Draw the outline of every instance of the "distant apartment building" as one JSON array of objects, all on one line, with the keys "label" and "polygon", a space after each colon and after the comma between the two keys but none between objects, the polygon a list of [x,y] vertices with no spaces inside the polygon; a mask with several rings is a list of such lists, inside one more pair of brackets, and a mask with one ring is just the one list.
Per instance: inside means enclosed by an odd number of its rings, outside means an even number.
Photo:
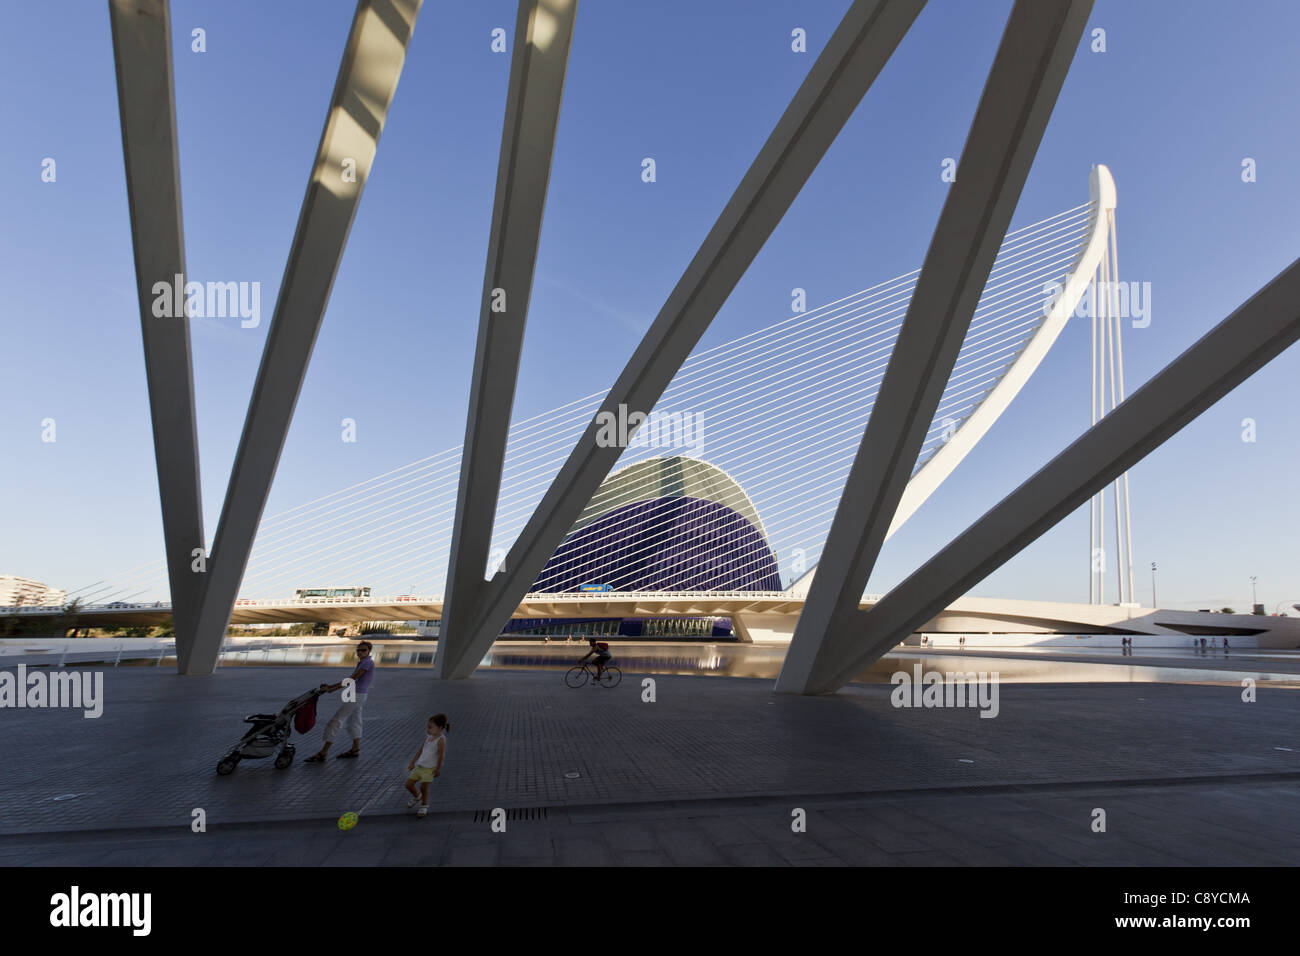
[{"label": "distant apartment building", "polygon": [[12,575],[0,575],[0,607],[35,606],[55,606],[60,607],[66,604],[67,594],[65,590],[52,588],[41,582]]}]

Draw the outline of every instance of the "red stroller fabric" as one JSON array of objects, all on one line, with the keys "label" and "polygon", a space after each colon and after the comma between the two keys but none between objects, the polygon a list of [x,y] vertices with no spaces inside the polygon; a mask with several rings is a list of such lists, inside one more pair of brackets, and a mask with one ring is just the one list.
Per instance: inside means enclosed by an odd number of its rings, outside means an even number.
[{"label": "red stroller fabric", "polygon": [[294,717],[294,728],[300,734],[304,734],[310,731],[314,726],[316,722],[316,701],[313,699],[305,703],[296,713]]}]

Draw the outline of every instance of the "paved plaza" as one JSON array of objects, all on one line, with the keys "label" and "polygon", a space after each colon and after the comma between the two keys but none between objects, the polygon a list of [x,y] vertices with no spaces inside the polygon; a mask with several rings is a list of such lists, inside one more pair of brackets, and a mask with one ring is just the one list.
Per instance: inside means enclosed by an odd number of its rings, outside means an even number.
[{"label": "paved plaza", "polygon": [[[368,703],[362,758],[309,766],[301,761],[318,746],[320,726],[298,744],[298,761],[283,771],[267,760],[243,762],[229,778],[214,774],[215,761],[243,733],[242,715],[269,710],[335,674],[332,669],[305,667],[226,667],[210,678],[182,678],[153,667],[105,669],[103,717],[85,720],[79,710],[4,710],[5,783],[0,793],[0,863],[6,864],[703,864],[1300,864],[1300,691],[1261,685],[1256,703],[1245,703],[1237,683],[1002,684],[997,719],[983,719],[975,708],[894,708],[888,685],[854,684],[830,698],[775,695],[770,680],[656,675],[654,702],[644,702],[640,676],[628,673],[619,689],[568,689],[557,671],[482,671],[469,681],[435,682],[427,669],[380,668]],[[401,784],[429,714],[444,710],[453,722],[444,774],[433,786],[432,813],[421,821],[405,810]],[[356,830],[340,834],[334,820],[348,810],[362,813]],[[505,811],[506,833],[494,833],[488,820],[495,807]],[[190,831],[195,808],[206,811],[207,833]],[[791,830],[794,809],[807,811],[807,832]],[[1096,807],[1106,811],[1106,832],[1091,829]],[[323,699],[321,723],[334,711],[336,695]]]}]

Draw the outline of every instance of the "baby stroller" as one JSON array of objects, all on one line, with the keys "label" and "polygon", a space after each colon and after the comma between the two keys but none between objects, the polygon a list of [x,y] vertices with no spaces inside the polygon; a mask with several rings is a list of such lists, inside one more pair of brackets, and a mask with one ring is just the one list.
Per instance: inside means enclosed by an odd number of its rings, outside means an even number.
[{"label": "baby stroller", "polygon": [[287,768],[293,761],[296,749],[288,740],[295,729],[301,734],[311,731],[316,719],[316,702],[324,692],[322,685],[290,700],[276,715],[256,714],[245,717],[244,722],[253,725],[235,747],[217,763],[216,774],[225,775],[232,773],[241,759],[258,759],[268,757],[277,751],[273,765],[278,769]]}]

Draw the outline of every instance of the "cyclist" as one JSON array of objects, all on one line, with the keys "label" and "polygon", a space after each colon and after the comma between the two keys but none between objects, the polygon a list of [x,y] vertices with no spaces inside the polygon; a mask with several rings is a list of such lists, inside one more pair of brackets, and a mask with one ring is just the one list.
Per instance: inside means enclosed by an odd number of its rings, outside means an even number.
[{"label": "cyclist", "polygon": [[595,637],[589,639],[590,651],[580,659],[580,663],[584,662],[590,657],[594,657],[594,662],[596,669],[596,685],[600,681],[604,668],[612,659],[608,644],[602,641],[597,641]]}]

